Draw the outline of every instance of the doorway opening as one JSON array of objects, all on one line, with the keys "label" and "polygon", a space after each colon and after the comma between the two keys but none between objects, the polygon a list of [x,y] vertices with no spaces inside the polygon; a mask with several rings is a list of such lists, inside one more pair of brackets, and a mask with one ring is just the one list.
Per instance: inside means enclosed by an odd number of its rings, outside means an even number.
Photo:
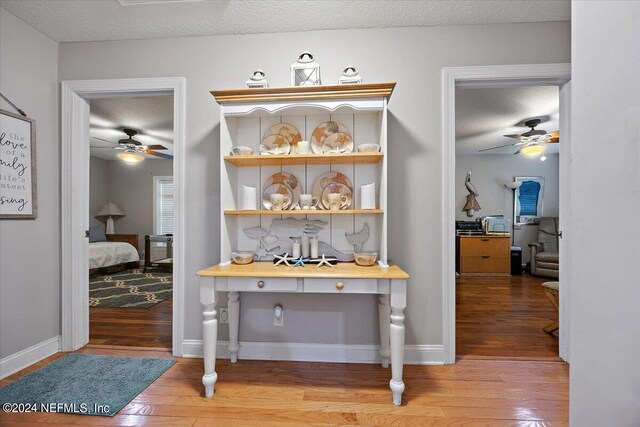
[{"label": "doorway opening", "polygon": [[173,127],[173,95],[168,95],[101,98],[90,100],[90,174],[89,197],[90,228],[88,249],[89,265],[89,344],[96,345],[150,347],[171,350],[172,342],[174,196],[173,161],[174,142]]},{"label": "doorway opening", "polygon": [[[558,237],[556,221],[559,216],[559,90],[557,86],[535,86],[500,88],[456,88],[456,168],[455,172],[456,232],[456,356],[545,357],[558,357],[558,337],[556,331],[543,332],[543,328],[557,320],[559,314],[547,297],[542,283],[558,281]],[[535,253],[544,242],[544,253]]]},{"label": "doorway opening", "polygon": [[[445,363],[455,363],[456,355],[520,357],[559,356],[568,362],[568,298],[561,298],[557,311],[546,297],[541,285],[545,282],[561,282],[560,293],[567,295],[570,288],[570,266],[567,249],[570,232],[570,129],[569,116],[570,64],[542,64],[538,65],[460,67],[443,69],[443,219],[444,325]],[[548,277],[540,271],[520,276],[510,267],[513,253],[514,267],[526,265],[517,256],[530,257],[529,243],[538,243],[538,230],[545,229],[548,221],[553,221],[558,277]],[[501,123],[495,103],[496,99],[507,100],[517,96],[530,98],[530,102],[513,101],[512,105],[503,105],[505,119]],[[472,229],[462,238],[456,228],[456,220],[473,220],[481,216],[493,216],[475,229],[472,223],[460,223],[457,228]],[[558,342],[542,329],[559,316]],[[559,131],[561,143],[551,142],[551,133]],[[511,151],[504,154],[484,154],[486,149]],[[465,120],[469,125],[463,134],[458,119]],[[545,199],[546,211],[541,196],[557,199],[555,206]],[[516,119],[510,115],[519,109],[523,117]],[[551,173],[546,193],[544,176]],[[531,197],[537,188],[535,204],[529,203]],[[540,339],[534,346],[530,343],[534,336]],[[528,110],[538,104],[539,111]],[[551,265],[537,264],[545,270]],[[525,155],[537,151],[530,159]],[[460,132],[456,139],[456,123]],[[512,250],[519,245],[522,251]]]},{"label": "doorway opening", "polygon": [[[114,264],[117,271],[106,272],[112,275],[135,270],[153,282],[171,281],[171,290],[155,283],[144,292],[139,291],[144,286],[133,286],[138,290],[124,295],[103,295],[113,291],[108,283],[99,284],[104,292],[91,295],[92,310],[99,308],[100,303],[108,300],[119,301],[125,305],[148,304],[163,308],[162,319],[163,339],[142,339],[153,335],[153,326],[142,322],[132,314],[98,318],[92,319],[92,339],[104,340],[103,344],[170,347],[174,356],[182,356],[184,275],[184,210],[185,78],[157,78],[67,81],[62,82],[62,287],[62,351],[74,351],[89,343],[90,332],[89,239],[91,232],[90,221],[113,240],[128,242],[139,259],[124,259]],[[149,105],[157,108],[165,100],[164,109],[171,111],[172,123],[165,132],[148,130],[159,125],[151,122],[139,125],[125,121],[142,115],[138,107],[132,107],[130,119],[110,119],[108,111],[127,109],[122,106],[108,108],[100,104],[133,102],[145,98]],[[99,152],[109,153],[116,158],[105,160],[107,183],[94,196],[106,193],[108,199],[90,203],[91,185],[90,172],[91,156],[99,158]],[[113,334],[100,336],[106,329],[127,329],[130,336],[138,336],[135,340],[112,342]],[[173,155],[172,168],[163,167],[160,162]],[[101,307],[107,310],[144,310],[131,307]],[[118,187],[128,187],[129,192],[123,194]],[[116,317],[125,324],[112,324]],[[138,204],[133,198],[144,199],[144,203]],[[116,282],[125,284],[129,278]],[[162,115],[155,111],[156,120]],[[172,225],[168,220],[172,211]],[[93,159],[94,165],[102,162]]]}]

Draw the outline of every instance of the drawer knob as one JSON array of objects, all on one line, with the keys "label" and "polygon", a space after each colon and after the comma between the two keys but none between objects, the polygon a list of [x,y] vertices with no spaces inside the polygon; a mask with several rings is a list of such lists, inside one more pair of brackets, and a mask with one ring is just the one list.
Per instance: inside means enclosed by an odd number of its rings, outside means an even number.
[{"label": "drawer knob", "polygon": [[265,282],[261,280],[257,282],[257,285],[259,288],[263,288],[265,286]]},{"label": "drawer knob", "polygon": [[342,290],[344,288],[344,284],[342,282],[338,282],[336,285],[336,287],[338,290]]},{"label": "drawer knob", "polygon": [[484,255],[480,257],[484,258],[482,259],[487,259],[491,257],[488,255]]}]

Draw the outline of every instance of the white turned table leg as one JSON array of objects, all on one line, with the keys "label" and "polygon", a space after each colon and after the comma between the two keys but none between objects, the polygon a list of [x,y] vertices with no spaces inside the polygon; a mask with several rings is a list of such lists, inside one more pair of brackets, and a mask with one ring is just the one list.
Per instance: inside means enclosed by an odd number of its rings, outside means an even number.
[{"label": "white turned table leg", "polygon": [[214,387],[217,380],[217,374],[215,371],[217,336],[217,317],[216,302],[215,279],[211,277],[201,277],[200,297],[203,308],[203,348],[205,372],[203,376],[202,381],[205,387],[205,397],[213,397],[214,393]]},{"label": "white turned table leg", "polygon": [[228,298],[229,332],[229,354],[231,363],[237,362],[239,347],[239,343],[238,339],[239,335],[239,315],[240,309],[239,292],[235,291],[228,291]]},{"label": "white turned table leg", "polygon": [[379,295],[379,318],[380,340],[380,354],[382,367],[388,368],[391,354],[390,347],[390,302],[389,295]]},{"label": "white turned table leg", "polygon": [[402,378],[403,371],[405,332],[404,321],[405,317],[403,313],[406,303],[406,282],[403,280],[392,280],[390,303],[391,308],[390,319],[390,338],[391,354],[392,376],[390,383],[390,388],[392,392],[393,402],[396,405],[401,405],[402,401],[402,394],[405,388]]}]

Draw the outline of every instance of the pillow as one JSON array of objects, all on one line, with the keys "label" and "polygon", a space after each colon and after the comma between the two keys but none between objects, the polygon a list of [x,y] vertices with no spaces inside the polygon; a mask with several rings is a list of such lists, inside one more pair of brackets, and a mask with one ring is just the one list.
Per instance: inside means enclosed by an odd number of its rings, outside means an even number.
[{"label": "pillow", "polygon": [[89,232],[89,243],[99,242],[103,242],[107,241],[104,226],[100,225],[98,226],[90,227]]}]

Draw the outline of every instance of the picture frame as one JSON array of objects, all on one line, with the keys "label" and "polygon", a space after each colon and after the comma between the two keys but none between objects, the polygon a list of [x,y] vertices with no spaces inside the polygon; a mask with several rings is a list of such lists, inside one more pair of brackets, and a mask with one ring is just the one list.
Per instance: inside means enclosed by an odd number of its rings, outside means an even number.
[{"label": "picture frame", "polygon": [[523,183],[515,190],[514,205],[514,224],[519,225],[538,224],[543,215],[544,199],[544,177],[537,176],[524,176],[522,177],[515,177],[513,181]]},{"label": "picture frame", "polygon": [[36,140],[36,125],[35,120],[24,116],[0,109],[0,191],[0,219],[37,219],[37,193]]}]

